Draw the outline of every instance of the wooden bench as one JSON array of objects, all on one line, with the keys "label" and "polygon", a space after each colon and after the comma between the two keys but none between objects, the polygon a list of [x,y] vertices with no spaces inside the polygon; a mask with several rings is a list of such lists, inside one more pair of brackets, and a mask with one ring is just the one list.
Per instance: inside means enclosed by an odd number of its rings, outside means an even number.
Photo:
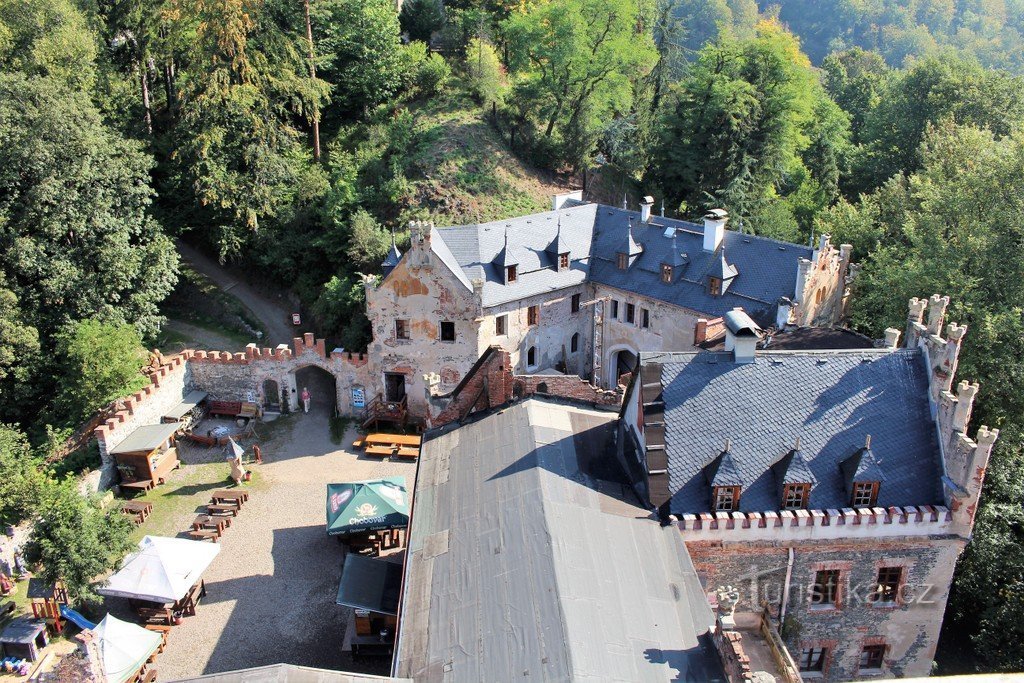
[{"label": "wooden bench", "polygon": [[230,513],[231,517],[236,516],[239,510],[239,505],[234,503],[226,504],[211,503],[206,505],[207,511],[212,515],[222,516]]},{"label": "wooden bench", "polygon": [[200,529],[198,530],[191,530],[187,532],[188,536],[196,540],[210,540],[215,543],[219,541],[220,533],[214,529]]},{"label": "wooden bench", "polygon": [[211,497],[214,502],[221,502],[236,501],[241,504],[247,501],[249,497],[249,493],[244,488],[237,488],[239,489],[220,490],[214,491]]},{"label": "wooden bench", "polygon": [[374,446],[369,446],[365,449],[365,453],[368,455],[387,457],[391,456],[395,451],[395,446],[386,446],[372,445]]},{"label": "wooden bench", "polygon": [[238,401],[209,401],[208,414],[212,416],[218,415],[235,418],[242,412],[242,402]]},{"label": "wooden bench", "polygon": [[357,450],[363,448],[365,444],[365,443],[363,439],[358,439],[352,442],[352,448]]},{"label": "wooden bench", "polygon": [[147,492],[155,487],[154,482],[149,479],[132,482],[121,482],[120,487],[134,493]]},{"label": "wooden bench", "polygon": [[410,458],[414,459],[418,458],[419,454],[419,448],[415,447],[407,446],[403,446],[398,448],[395,454],[397,457],[406,458]]},{"label": "wooden bench", "polygon": [[159,653],[163,653],[167,643],[168,637],[168,633],[172,630],[170,626],[154,624],[148,624],[143,627],[147,630],[161,634],[161,641],[157,651]]},{"label": "wooden bench", "polygon": [[144,620],[146,625],[165,625],[169,627],[173,624],[172,616],[172,612],[170,608],[151,608],[141,607],[136,609],[137,615]]},{"label": "wooden bench", "polygon": [[135,526],[141,526],[145,521],[145,516],[142,512],[137,512],[127,509],[121,509],[120,513],[126,517],[130,518]]},{"label": "wooden bench", "polygon": [[157,668],[148,668],[145,675],[141,680],[141,683],[154,683],[157,679]]}]

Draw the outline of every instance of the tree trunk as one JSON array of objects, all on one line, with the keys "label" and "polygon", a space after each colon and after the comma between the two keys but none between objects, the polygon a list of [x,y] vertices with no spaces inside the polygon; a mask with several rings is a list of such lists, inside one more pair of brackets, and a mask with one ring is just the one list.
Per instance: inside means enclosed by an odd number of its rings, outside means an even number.
[{"label": "tree trunk", "polygon": [[175,73],[173,58],[168,58],[163,65],[164,78],[163,78],[168,111],[172,110],[176,102],[175,81]]},{"label": "tree trunk", "polygon": [[[306,28],[306,35],[308,43],[308,54],[310,73],[311,78],[316,78],[315,63],[315,55],[310,14],[310,0],[303,0],[303,4]],[[321,157],[320,146],[319,117],[319,109],[317,105],[316,109],[313,113],[312,124],[313,146],[313,152],[314,160],[319,162]]]},{"label": "tree trunk", "polygon": [[140,52],[138,59],[138,63],[142,101],[144,109],[144,120],[147,134],[152,135],[153,131],[149,88],[148,79],[148,66],[144,57]]}]

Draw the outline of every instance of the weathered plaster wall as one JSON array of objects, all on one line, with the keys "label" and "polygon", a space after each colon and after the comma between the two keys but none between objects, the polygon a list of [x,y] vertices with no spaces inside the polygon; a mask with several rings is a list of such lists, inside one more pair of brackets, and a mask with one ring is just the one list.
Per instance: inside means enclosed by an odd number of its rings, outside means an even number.
[{"label": "weathered plaster wall", "polygon": [[[688,351],[695,348],[695,334],[699,320],[706,320],[707,316],[656,300],[602,285],[597,285],[595,291],[596,297],[609,297],[603,308],[606,315],[603,331],[602,358],[603,371],[601,380],[605,386],[615,386],[615,356],[621,350],[627,350],[631,352]],[[627,322],[627,304],[633,304],[635,308],[634,323]],[[642,309],[649,310],[649,327],[642,328]],[[612,301],[618,301],[617,317],[612,317]]]},{"label": "weathered plaster wall", "polygon": [[[575,313],[571,311],[572,296],[579,294],[581,302],[588,300],[588,288],[585,284],[531,297],[484,309],[478,348],[478,355],[491,345],[498,345],[510,352],[512,365],[517,375],[554,368],[564,361],[567,374],[589,377],[589,362],[593,312],[592,307],[585,307]],[[506,335],[495,335],[495,318],[506,315]],[[536,325],[528,325],[528,310],[529,306],[538,306],[539,317]],[[528,350],[532,345],[536,350],[536,363],[530,367],[527,362]],[[580,334],[578,348],[575,353],[571,352],[571,341],[573,334]]]},{"label": "weathered plaster wall", "polygon": [[[930,671],[956,559],[963,546],[962,540],[945,538],[896,538],[841,542],[784,544],[767,537],[758,543],[686,542],[695,566],[709,592],[726,584],[740,589],[740,611],[758,611],[766,603],[776,614],[783,600],[790,547],[794,558],[783,631],[790,653],[797,659],[802,648],[827,647],[831,649],[825,680],[841,681],[862,678],[858,669],[861,649],[867,644],[886,644],[884,670],[888,677],[928,676]],[[874,588],[879,567],[903,567],[905,586],[895,606],[875,606],[865,598]],[[823,569],[840,570],[840,599],[836,608],[813,604],[811,596],[816,572]]]},{"label": "weathered plaster wall", "polygon": [[[404,375],[409,408],[415,414],[426,415],[426,386],[422,378],[425,373],[438,373],[443,390],[452,390],[479,357],[478,345],[480,308],[475,293],[468,290],[430,249],[430,232],[425,229],[420,240],[414,239],[410,250],[396,267],[379,284],[369,280],[366,285],[367,313],[371,325],[373,337],[368,353],[373,359],[375,393],[383,390],[385,373],[399,373]],[[443,320],[453,322],[455,327],[455,342],[440,342],[440,324]],[[409,320],[409,339],[398,339],[395,333],[397,319]]]}]

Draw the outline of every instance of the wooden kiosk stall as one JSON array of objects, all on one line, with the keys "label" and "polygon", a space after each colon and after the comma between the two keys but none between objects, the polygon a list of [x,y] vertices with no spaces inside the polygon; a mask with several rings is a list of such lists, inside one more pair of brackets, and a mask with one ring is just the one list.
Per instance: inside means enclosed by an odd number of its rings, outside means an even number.
[{"label": "wooden kiosk stall", "polygon": [[164,483],[166,476],[179,465],[174,438],[175,433],[179,427],[177,423],[140,426],[109,452],[115,458],[121,478],[121,488],[131,491],[148,491],[156,485]]}]

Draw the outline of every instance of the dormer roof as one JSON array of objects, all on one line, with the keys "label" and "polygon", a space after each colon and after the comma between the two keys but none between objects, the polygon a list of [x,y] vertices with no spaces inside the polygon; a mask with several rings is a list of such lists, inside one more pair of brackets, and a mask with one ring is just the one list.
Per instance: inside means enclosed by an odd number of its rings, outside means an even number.
[{"label": "dormer roof", "polygon": [[735,266],[729,263],[726,258],[724,245],[718,251],[714,256],[707,274],[711,277],[714,277],[726,283],[738,275],[738,271]]},{"label": "dormer roof", "polygon": [[397,247],[394,236],[393,234],[392,244],[384,260],[381,264],[383,275],[386,277],[401,260],[402,254]]},{"label": "dormer roof", "polygon": [[563,234],[561,223],[561,218],[559,215],[557,230],[555,238],[547,248],[546,251],[555,258],[562,254],[569,253],[571,252],[568,241]]},{"label": "dormer roof", "polygon": [[506,226],[504,240],[504,245],[501,250],[497,253],[492,262],[494,265],[503,270],[508,267],[518,265],[519,259],[514,249],[509,247],[508,231]]},{"label": "dormer roof", "polygon": [[800,448],[792,448],[776,461],[772,468],[780,492],[785,485],[792,484],[812,484],[816,482],[807,460]]},{"label": "dormer roof", "polygon": [[744,482],[737,468],[728,446],[711,461],[704,469],[705,478],[711,487],[730,486],[743,486]]},{"label": "dormer roof", "polygon": [[640,255],[644,250],[642,245],[635,239],[633,232],[633,224],[631,219],[627,227],[626,235],[620,246],[619,253],[625,253],[631,260],[635,257]]},{"label": "dormer roof", "polygon": [[848,492],[852,492],[854,482],[882,482],[885,478],[884,472],[868,442],[868,444],[857,449],[847,458],[841,462],[840,467]]}]

